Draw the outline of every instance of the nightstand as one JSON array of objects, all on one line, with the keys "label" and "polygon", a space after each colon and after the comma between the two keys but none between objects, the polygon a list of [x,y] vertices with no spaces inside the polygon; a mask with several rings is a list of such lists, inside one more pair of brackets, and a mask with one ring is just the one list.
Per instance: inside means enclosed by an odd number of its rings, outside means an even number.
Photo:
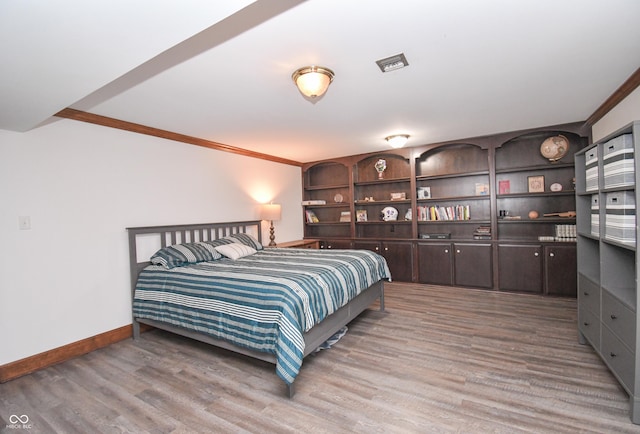
[{"label": "nightstand", "polygon": [[319,249],[320,240],[314,239],[304,239],[302,240],[298,240],[281,243],[278,243],[276,247],[279,248],[298,248],[315,249]]}]

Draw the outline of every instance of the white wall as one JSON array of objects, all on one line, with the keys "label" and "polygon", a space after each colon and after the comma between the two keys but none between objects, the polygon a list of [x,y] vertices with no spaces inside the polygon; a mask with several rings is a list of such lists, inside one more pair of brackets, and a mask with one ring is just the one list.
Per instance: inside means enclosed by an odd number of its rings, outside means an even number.
[{"label": "white wall", "polygon": [[[282,221],[275,222],[277,242],[302,238],[303,232],[300,203],[302,199],[300,168],[69,120],[60,120],[26,133],[17,133],[0,130],[0,300],[0,365],[14,361],[126,325],[131,323],[129,278],[126,227],[172,224],[250,220],[258,218],[258,203],[269,201],[282,204]],[[19,216],[30,216],[31,230],[19,230]],[[268,243],[268,229],[263,232]]]},{"label": "white wall", "polygon": [[593,125],[592,130],[593,141],[595,142],[623,127],[633,121],[640,120],[640,87],[639,87],[611,110],[601,119]]}]

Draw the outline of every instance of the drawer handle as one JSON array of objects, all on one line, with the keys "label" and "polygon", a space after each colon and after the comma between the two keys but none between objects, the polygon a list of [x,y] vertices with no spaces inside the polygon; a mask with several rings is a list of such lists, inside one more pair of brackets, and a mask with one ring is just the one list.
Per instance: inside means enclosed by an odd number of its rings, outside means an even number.
[{"label": "drawer handle", "polygon": [[614,320],[618,318],[617,317],[615,314],[611,314],[610,317],[613,321]]},{"label": "drawer handle", "polygon": [[613,352],[610,352],[610,357],[614,358],[617,357],[617,354]]}]

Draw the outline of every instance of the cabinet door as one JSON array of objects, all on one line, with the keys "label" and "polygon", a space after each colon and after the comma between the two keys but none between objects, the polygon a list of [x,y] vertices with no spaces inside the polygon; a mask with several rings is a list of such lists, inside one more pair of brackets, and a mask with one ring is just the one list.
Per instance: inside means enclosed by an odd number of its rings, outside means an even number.
[{"label": "cabinet door", "polygon": [[370,250],[376,253],[381,253],[380,243],[376,241],[354,241],[353,246],[354,249],[357,249]]},{"label": "cabinet door", "polygon": [[454,284],[461,286],[484,287],[489,288],[493,287],[492,274],[492,249],[491,244],[454,243]]},{"label": "cabinet door", "polygon": [[452,285],[453,264],[452,247],[451,243],[418,243],[418,261],[419,265],[418,276],[418,281],[422,283],[444,285]]},{"label": "cabinet door", "polygon": [[390,270],[393,281],[412,282],[412,246],[410,242],[384,242],[362,241],[357,241],[353,243],[354,249],[366,249],[381,254],[386,260]]},{"label": "cabinet door", "polygon": [[350,249],[351,247],[351,241],[349,240],[323,240],[320,244],[320,248],[323,249]]},{"label": "cabinet door", "polygon": [[412,269],[413,265],[412,250],[412,244],[409,242],[386,242],[382,243],[382,249],[381,253],[385,258],[390,269],[392,278],[393,281],[410,282],[412,281]]},{"label": "cabinet door", "polygon": [[574,245],[550,245],[544,247],[545,259],[545,293],[551,295],[556,295],[576,297],[577,291],[577,271],[576,248]]},{"label": "cabinet door", "polygon": [[542,271],[542,258],[543,254],[541,245],[522,245],[500,244],[498,248],[499,272],[499,286],[500,290],[529,292],[534,293],[542,293],[543,286]]}]

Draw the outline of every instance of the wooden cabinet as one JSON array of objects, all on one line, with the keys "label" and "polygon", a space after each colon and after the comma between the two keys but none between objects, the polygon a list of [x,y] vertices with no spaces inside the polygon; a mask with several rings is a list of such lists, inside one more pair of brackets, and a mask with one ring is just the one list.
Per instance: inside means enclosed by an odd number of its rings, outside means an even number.
[{"label": "wooden cabinet", "polygon": [[536,244],[505,244],[501,243],[498,247],[499,275],[499,287],[503,290],[536,293],[542,293],[543,287],[543,269],[542,265],[543,253],[542,245]]},{"label": "wooden cabinet", "polygon": [[352,248],[359,249],[365,249],[373,251],[380,254],[385,257],[394,281],[401,281],[408,282],[412,281],[413,258],[412,251],[412,243],[399,241],[383,241],[379,242],[371,241],[355,241]]},{"label": "wooden cabinet", "polygon": [[340,239],[325,239],[320,242],[320,249],[352,249],[352,243],[350,240]]},{"label": "wooden cabinet", "polygon": [[500,243],[498,247],[499,273],[499,288],[503,290],[534,293],[543,293],[549,295],[576,297],[576,249],[573,243],[524,244],[516,244]]},{"label": "wooden cabinet", "polygon": [[572,244],[555,244],[544,246],[544,258],[545,294],[551,295],[575,297],[577,292],[577,267],[576,246]]},{"label": "wooden cabinet", "polygon": [[636,207],[640,198],[637,189],[640,178],[638,151],[640,147],[640,121],[635,121],[575,155],[576,173],[577,243],[578,320],[579,342],[591,344],[630,396],[631,421],[640,425],[640,355],[637,342],[639,331],[638,310],[640,306],[638,279]]},{"label": "wooden cabinet", "polygon": [[441,242],[425,243],[418,243],[418,262],[419,266],[418,279],[420,283],[489,288],[493,287],[492,270],[492,245],[475,243],[445,243]]},{"label": "wooden cabinet", "polygon": [[302,240],[296,240],[277,244],[277,248],[297,248],[316,249],[320,249],[320,241],[315,239],[304,239]]},{"label": "wooden cabinet", "polygon": [[[389,249],[400,249],[388,255],[395,281],[413,281],[557,295],[572,295],[576,289],[575,277],[570,274],[572,261],[576,260],[575,248],[567,242],[564,228],[575,227],[575,219],[552,214],[576,211],[573,155],[587,145],[586,131],[583,122],[563,125],[380,152],[309,163],[303,165],[303,217],[305,221],[305,238],[321,239],[320,248],[370,248],[375,245],[382,252],[382,242]],[[568,144],[568,151],[560,158],[547,159],[541,155],[541,145],[551,137],[563,136]],[[533,261],[528,259],[531,253],[537,254]]]},{"label": "wooden cabinet", "polygon": [[466,243],[453,243],[454,253],[454,285],[488,288],[493,288],[492,267],[492,244]]},{"label": "wooden cabinet", "polygon": [[451,285],[453,281],[453,249],[451,243],[436,242],[428,243],[420,242],[418,245],[418,281],[421,283],[441,285]]}]

